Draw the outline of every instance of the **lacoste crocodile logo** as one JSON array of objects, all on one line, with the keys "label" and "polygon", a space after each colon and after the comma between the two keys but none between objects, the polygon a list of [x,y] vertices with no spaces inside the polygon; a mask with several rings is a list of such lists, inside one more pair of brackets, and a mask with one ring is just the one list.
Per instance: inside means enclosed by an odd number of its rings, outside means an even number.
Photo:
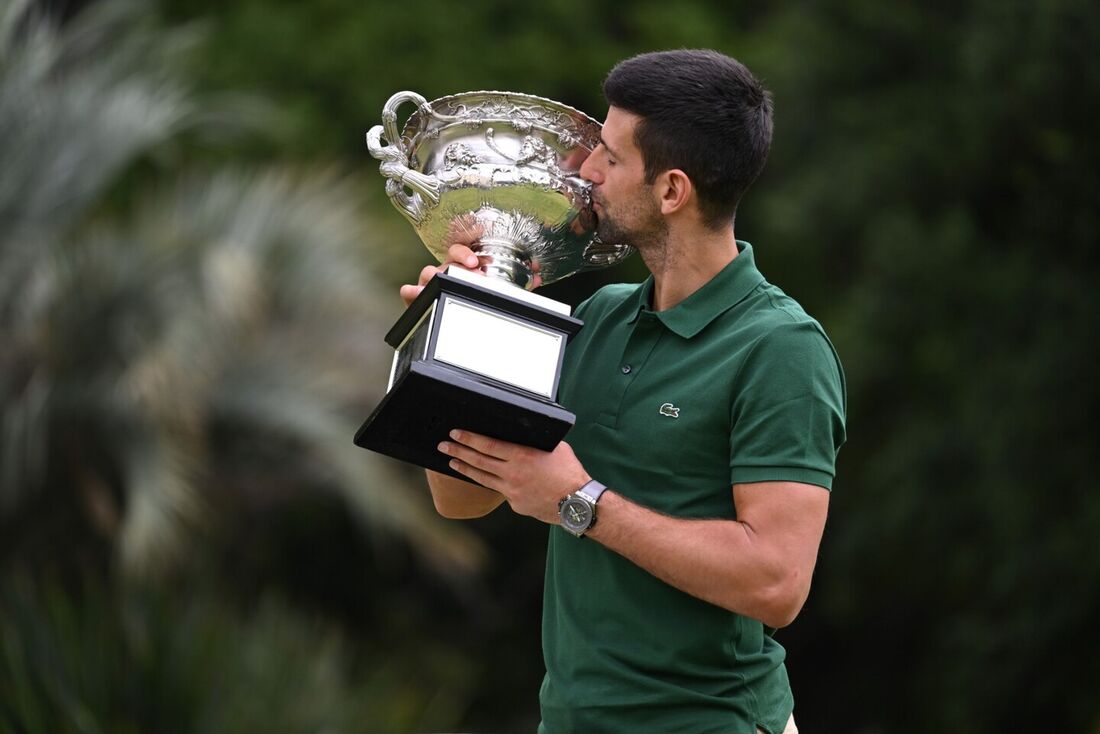
[{"label": "lacoste crocodile logo", "polygon": [[666,402],[660,406],[659,413],[664,416],[674,418],[679,418],[680,408],[675,406],[671,403]]}]

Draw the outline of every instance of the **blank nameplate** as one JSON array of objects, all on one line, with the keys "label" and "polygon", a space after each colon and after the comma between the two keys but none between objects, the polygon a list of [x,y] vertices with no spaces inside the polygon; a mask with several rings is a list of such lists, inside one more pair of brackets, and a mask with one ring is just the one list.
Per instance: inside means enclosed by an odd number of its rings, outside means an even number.
[{"label": "blank nameplate", "polygon": [[433,358],[453,365],[552,399],[563,343],[563,334],[463,301],[448,297],[443,308]]}]

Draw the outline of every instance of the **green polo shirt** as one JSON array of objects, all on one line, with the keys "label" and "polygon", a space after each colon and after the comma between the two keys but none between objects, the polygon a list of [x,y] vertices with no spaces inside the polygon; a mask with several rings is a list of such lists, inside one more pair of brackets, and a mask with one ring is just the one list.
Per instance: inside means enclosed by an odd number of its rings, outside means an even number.
[{"label": "green polo shirt", "polygon": [[[670,515],[688,518],[735,518],[731,484],[787,480],[831,488],[836,454],[844,439],[845,387],[839,359],[819,324],[756,270],[750,245],[739,241],[740,254],[708,283],[670,310],[650,311],[653,283],[605,286],[576,310],[585,325],[568,348],[559,394],[560,402],[578,415],[567,440],[591,475],[634,502]],[[730,612],[679,591],[590,539],[577,539],[555,525],[550,531],[544,603],[543,640],[547,672],[540,695],[544,732],[588,734],[638,732],[753,734],[756,727],[780,733],[794,706],[781,647],[759,621]]]}]

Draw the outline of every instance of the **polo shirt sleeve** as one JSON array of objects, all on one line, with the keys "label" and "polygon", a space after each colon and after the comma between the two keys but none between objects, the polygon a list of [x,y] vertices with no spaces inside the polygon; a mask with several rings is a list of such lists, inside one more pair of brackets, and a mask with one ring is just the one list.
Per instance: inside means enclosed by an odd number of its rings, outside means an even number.
[{"label": "polo shirt sleeve", "polygon": [[837,452],[845,439],[846,398],[843,372],[833,347],[816,322],[810,320],[785,323],[773,328],[758,340],[736,376],[731,404],[730,463],[731,484],[771,481],[795,481],[832,489]]}]

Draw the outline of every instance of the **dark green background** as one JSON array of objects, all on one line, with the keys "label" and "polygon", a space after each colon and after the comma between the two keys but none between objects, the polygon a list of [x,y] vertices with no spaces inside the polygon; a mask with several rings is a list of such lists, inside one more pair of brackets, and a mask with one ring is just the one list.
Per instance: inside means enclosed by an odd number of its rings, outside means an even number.
[{"label": "dark green background", "polygon": [[[631,2],[548,0],[540,3],[160,0],[111,31],[140,27],[154,42],[185,30],[195,39],[168,67],[205,110],[246,109],[232,133],[205,135],[206,123],[179,131],[120,165],[93,204],[55,237],[61,242],[106,223],[140,221],[148,190],[223,170],[337,171],[345,194],[362,201],[363,261],[378,295],[364,349],[385,352],[377,333],[399,314],[396,286],[414,279],[427,254],[382,194],[382,180],[362,141],[390,93],[409,88],[430,98],[472,89],[506,89],[548,96],[602,117],[601,80],[615,61],[641,51],[681,47],[714,47],[746,62],[775,95],[775,138],[768,168],[741,205],[736,234],[754,243],[759,268],[823,322],[844,362],[849,384],[849,439],[840,456],[828,525],[810,601],[794,625],[783,631],[801,731],[849,733],[1056,731],[1100,733],[1100,495],[1097,491],[1100,390],[1096,376],[1100,226],[1100,10],[1087,0],[923,2]],[[448,564],[413,532],[358,523],[339,494],[313,491],[330,480],[311,463],[271,476],[272,457],[294,455],[300,445],[256,440],[253,427],[223,420],[201,433],[212,447],[234,446],[231,462],[214,450],[197,487],[217,508],[177,562],[134,578],[70,486],[82,470],[101,476],[125,517],[132,496],[109,451],[65,452],[59,426],[44,441],[53,470],[30,486],[0,485],[13,499],[0,506],[0,731],[322,731],[532,731],[541,671],[538,631],[545,529],[504,511],[470,525],[487,559],[481,566]],[[603,282],[644,277],[636,261],[550,287],[548,295],[575,303]],[[16,405],[36,362],[0,358],[0,400]],[[394,466],[378,489],[427,501],[417,473]],[[106,311],[77,332],[58,331],[58,355],[89,329],[114,329],[115,312]],[[84,3],[52,4],[54,22],[78,23]],[[353,422],[370,408],[372,397],[351,395],[340,407]],[[0,334],[19,334],[14,309],[0,311]],[[0,248],[14,248],[20,231],[0,230]],[[93,434],[105,425],[93,411],[81,414]],[[255,492],[223,492],[255,481]]]}]

